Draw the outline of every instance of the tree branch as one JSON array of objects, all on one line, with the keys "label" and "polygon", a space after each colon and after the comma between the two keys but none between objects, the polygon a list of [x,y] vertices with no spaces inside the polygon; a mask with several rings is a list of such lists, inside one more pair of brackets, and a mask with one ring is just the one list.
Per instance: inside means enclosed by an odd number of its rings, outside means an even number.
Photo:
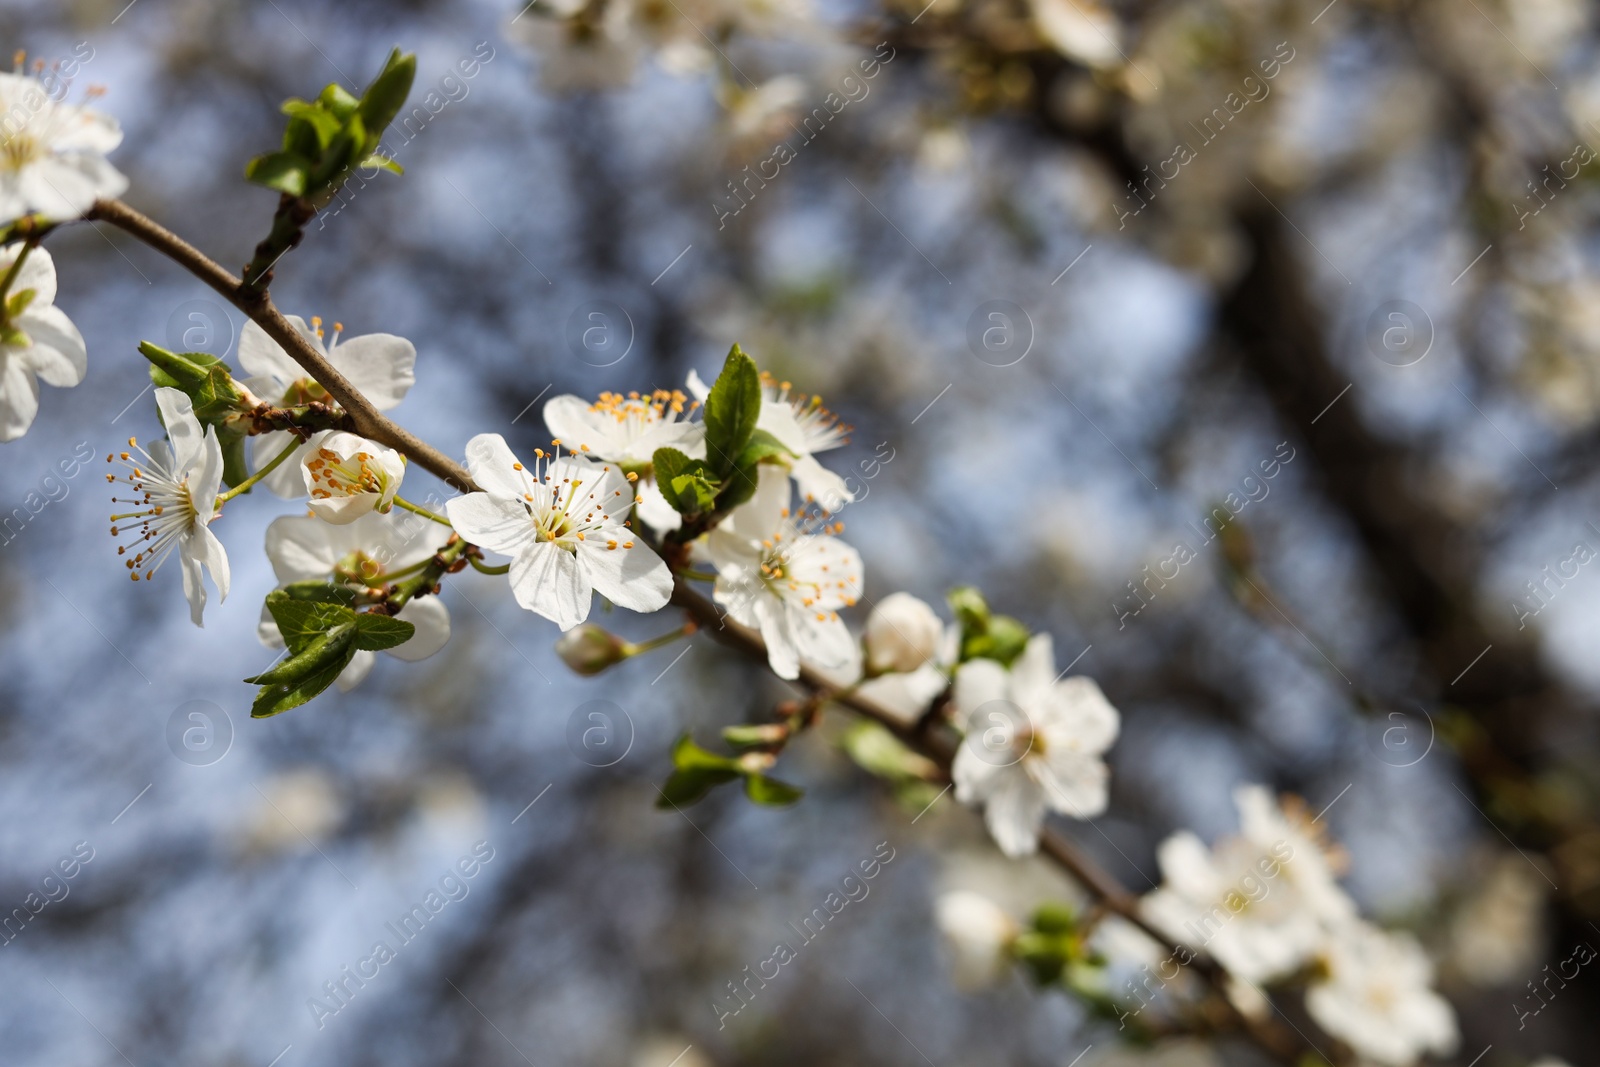
[{"label": "tree branch", "polygon": [[241,280],[174,233],[118,200],[99,200],[85,216],[86,220],[107,222],[127,232],[179,264],[257,323],[347,412],[359,434],[395,449],[463,492],[475,491],[477,487],[463,466],[384,416],[332,364],[296,331],[266,293],[247,290]]}]

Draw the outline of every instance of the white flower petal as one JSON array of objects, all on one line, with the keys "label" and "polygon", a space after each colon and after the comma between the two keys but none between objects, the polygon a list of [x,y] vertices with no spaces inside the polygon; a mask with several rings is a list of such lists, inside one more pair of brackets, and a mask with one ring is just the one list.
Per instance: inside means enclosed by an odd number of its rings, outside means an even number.
[{"label": "white flower petal", "polygon": [[25,435],[37,415],[39,390],[36,376],[14,348],[0,348],[0,441],[13,441]]},{"label": "white flower petal", "polygon": [[72,387],[81,383],[87,371],[86,346],[79,330],[59,308],[35,304],[16,320],[17,325],[33,344],[26,352],[28,364],[47,384],[58,387]]},{"label": "white flower petal", "polygon": [[488,550],[514,556],[535,541],[536,533],[526,508],[520,501],[487,493],[472,493],[446,501],[446,513],[456,531],[465,539]]},{"label": "white flower petal", "polygon": [[1002,775],[990,794],[985,805],[985,824],[1004,854],[1014,858],[1036,852],[1040,827],[1047,807],[1044,791],[1022,772]]},{"label": "white flower petal", "polygon": [[398,405],[415,382],[416,350],[410,341],[392,334],[378,333],[364,335],[342,340],[334,346],[328,358],[379,411],[388,410]]},{"label": "white flower petal", "polygon": [[517,469],[522,465],[500,434],[487,433],[474,436],[467,444],[465,452],[468,467],[473,479],[482,490],[495,496],[522,499],[534,490],[535,482],[526,469]]},{"label": "white flower petal", "polygon": [[[608,527],[588,536],[577,548],[578,559],[594,589],[618,606],[642,613],[654,612],[666,606],[673,590],[672,575],[664,562],[645,544],[634,540],[626,528]],[[614,550],[606,547],[608,541],[618,544]],[[621,547],[628,542],[633,544],[632,548]]]},{"label": "white flower petal", "polygon": [[509,576],[514,595],[519,605],[555,622],[564,632],[587,619],[592,602],[592,588],[575,556],[551,542],[526,544],[512,560]]},{"label": "white flower petal", "polygon": [[[57,295],[57,276],[52,256],[46,248],[40,246],[34,248],[29,254],[13,283],[10,294],[32,289],[35,294],[29,308],[35,308],[52,305]],[[17,241],[0,248],[0,273],[8,271],[23,248],[24,242]]]},{"label": "white flower petal", "polygon": [[[238,344],[238,357],[241,368],[250,375],[271,379],[280,394],[261,397],[271,403],[277,403],[282,399],[281,392],[293,382],[306,377],[306,373],[297,362],[252,319],[243,326]],[[304,320],[297,316],[285,316],[296,331],[322,351],[321,343]]]},{"label": "white flower petal", "polygon": [[172,449],[173,461],[176,471],[180,472],[192,470],[200,463],[204,449],[204,432],[194,415],[192,401],[179,389],[162,387],[154,390],[155,400]]},{"label": "white flower petal", "polygon": [[337,687],[344,692],[349,692],[361,683],[370,672],[376,661],[375,652],[358,649],[336,680]]},{"label": "white flower petal", "polygon": [[451,629],[448,609],[438,597],[430,595],[408,601],[396,617],[413,625],[416,630],[409,641],[384,651],[402,661],[415,662],[428,658],[442,649],[449,640]]},{"label": "white flower petal", "polygon": [[762,596],[754,602],[753,607],[763,639],[767,647],[770,668],[781,679],[792,680],[798,677],[800,652],[791,625],[791,615],[782,604],[770,597]]}]

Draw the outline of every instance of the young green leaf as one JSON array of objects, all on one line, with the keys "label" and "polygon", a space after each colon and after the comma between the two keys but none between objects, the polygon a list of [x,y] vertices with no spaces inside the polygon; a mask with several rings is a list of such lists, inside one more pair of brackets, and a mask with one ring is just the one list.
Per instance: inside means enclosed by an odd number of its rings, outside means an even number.
[{"label": "young green leaf", "polygon": [[297,656],[317,639],[341,627],[349,627],[352,631],[352,639],[357,620],[353,609],[342,604],[295,599],[276,591],[267,597],[266,604],[290,652]]},{"label": "young green leaf", "polygon": [[313,644],[275,669],[245,681],[261,684],[262,688],[252,705],[251,716],[256,719],[276,715],[308,702],[332,684],[349,663],[356,651],[354,626],[347,626],[325,635],[320,635]]},{"label": "young green leaf", "polygon": [[788,806],[797,802],[803,797],[803,791],[792,785],[758,774],[750,774],[745,779],[745,791],[749,799],[762,806]]},{"label": "young green leaf", "polygon": [[754,361],[735,344],[731,349],[721,372],[709,391],[704,414],[708,464],[715,473],[724,475],[732,471],[755,430],[762,403],[760,376]]},{"label": "young green leaf", "polygon": [[366,128],[375,143],[398,114],[411,90],[416,70],[416,58],[414,54],[404,54],[396,47],[391,52],[383,69],[365,91],[359,103],[360,113]]},{"label": "young green leaf", "polygon": [[767,460],[794,456],[793,451],[783,444],[772,434],[764,430],[755,429],[735,461],[739,467],[752,466]]},{"label": "young green leaf", "polygon": [[308,640],[302,641],[300,650],[273,667],[257,675],[244,679],[247,683],[268,686],[275,686],[293,684],[337,661],[347,662],[355,650],[355,628],[353,624],[344,624],[324,632],[318,632]]},{"label": "young green leaf", "polygon": [[736,771],[695,769],[674,771],[660,789],[660,795],[655,806],[662,809],[687,806],[700,800],[717,786],[733,781],[739,777]]},{"label": "young green leaf", "polygon": [[356,615],[356,625],[357,629],[356,646],[359,650],[382,651],[403,644],[413,636],[415,629],[413,624],[390,616],[364,612]]},{"label": "young green leaf", "polygon": [[312,167],[311,159],[297,152],[286,150],[263,155],[251,160],[245,169],[245,176],[250,181],[289,195],[298,197],[306,194],[308,174]]}]

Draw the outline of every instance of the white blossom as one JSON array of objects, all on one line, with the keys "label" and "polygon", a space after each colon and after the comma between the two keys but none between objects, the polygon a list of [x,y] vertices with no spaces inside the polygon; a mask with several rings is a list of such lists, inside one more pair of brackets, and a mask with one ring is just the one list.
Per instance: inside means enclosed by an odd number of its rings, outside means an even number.
[{"label": "white blossom", "polygon": [[1454,1014],[1448,1002],[1431,988],[1433,966],[1422,948],[1411,935],[1388,932],[1357,919],[1339,928],[1330,939],[1322,959],[1327,976],[1313,983],[1306,993],[1306,1009],[1326,1032],[1346,1042],[1362,1059],[1386,1067],[1408,1067],[1426,1054],[1446,1056],[1454,1052],[1460,1040]]},{"label": "white blossom", "polygon": [[39,78],[17,73],[0,73],[0,221],[8,221],[36,212],[58,220],[83,215],[97,199],[118,197],[127,187],[129,181],[104,158],[123,140],[120,127],[114,119],[93,109],[56,100]]},{"label": "white blossom", "polygon": [[1145,898],[1142,907],[1151,922],[1176,940],[1210,954],[1235,977],[1249,983],[1261,983],[1288,975],[1312,960],[1325,943],[1329,927],[1353,920],[1356,908],[1335,880],[1335,855],[1299,801],[1289,797],[1281,808],[1265,787],[1249,785],[1234,791],[1241,818],[1241,834],[1221,841],[1209,851],[1196,835],[1183,830],[1167,839],[1157,850],[1165,884]]},{"label": "white blossom", "polygon": [[[823,467],[815,458],[815,454],[837,448],[847,443],[851,427],[842,425],[834,414],[823,407],[819,397],[791,394],[791,383],[778,381],[766,372],[761,372],[763,400],[756,428],[770,434],[794,455],[780,458],[789,469],[806,502],[816,502],[826,510],[836,511],[855,498],[843,477]],[[692,370],[687,381],[690,392],[703,402],[711,390]]]},{"label": "white blossom", "polygon": [[147,452],[129,437],[129,450],[119,453],[128,475],[107,475],[109,481],[130,487],[132,497],[113,497],[114,503],[134,505],[134,510],[112,515],[112,535],[132,534],[132,543],[118,546],[119,555],[135,550],[126,563],[133,579],[150,579],[174,549],[180,556],[184,593],[190,604],[192,622],[199,626],[207,596],[202,580],[204,568],[210,571],[221,600],[226,600],[230,583],[229,563],[223,545],[208,526],[214,515],[224,462],[214,426],[202,430],[188,396],[175,388],[156,388],[153,393],[167,433],[167,441],[154,441]]},{"label": "white blossom", "polygon": [[843,527],[833,524],[818,528],[792,513],[789,477],[781,468],[762,463],[755,495],[695,545],[697,553],[718,568],[713,597],[737,623],[759,629],[766,644],[770,667],[782,679],[798,678],[801,660],[825,668],[842,666],[857,654],[855,644],[838,611],[855,603],[862,590],[862,564],[857,550],[832,536]]},{"label": "white blossom", "polygon": [[[321,319],[314,316],[309,325],[297,316],[286,316],[293,328],[381,412],[398,405],[414,383],[415,348],[408,340],[389,334],[370,334],[341,340],[343,325],[335,322],[331,336],[326,336]],[[238,354],[241,367],[250,377],[243,383],[255,395],[273,405],[292,407],[319,401],[337,408],[337,404],[278,343],[253,321],[247,322],[240,335]],[[291,499],[303,496],[306,488],[297,466],[285,463],[267,475],[260,483],[279,496]],[[258,469],[290,444],[293,436],[287,431],[273,431],[251,437],[252,464]],[[312,436],[307,446],[314,452],[326,434]]]},{"label": "white blossom", "polygon": [[[6,306],[21,309],[11,313],[0,306],[0,441],[16,440],[25,434],[37,415],[39,397],[38,378],[58,388],[79,385],[86,372],[86,347],[77,328],[60,309],[52,306],[56,295],[56,275],[51,255],[43,247],[31,249],[5,294]],[[0,277],[8,276],[25,246],[19,242],[0,247]]]},{"label": "white blossom", "polygon": [[468,468],[482,491],[451,499],[446,506],[452,525],[466,539],[486,549],[512,556],[509,578],[517,603],[568,630],[587,619],[594,590],[621,606],[645,613],[659,610],[669,601],[674,582],[667,567],[648,545],[636,540],[625,524],[635,496],[619,469],[558,451],[552,455],[538,448],[533,468],[525,468],[499,434],[479,434],[467,446]]},{"label": "white blossom", "polygon": [[990,985],[1003,978],[1011,962],[1009,947],[1020,932],[1018,925],[1007,913],[986,897],[974,892],[962,890],[941,894],[935,905],[936,923],[953,955],[953,976],[957,985],[965,989],[975,989]]},{"label": "white blossom", "polygon": [[[312,580],[330,580],[349,585],[371,585],[387,572],[401,571],[431,557],[448,533],[432,521],[414,517],[403,519],[366,512],[339,526],[309,516],[281,516],[270,524],[266,533],[266,551],[279,585]],[[423,660],[442,649],[450,637],[449,612],[439,597],[431,595],[410,599],[395,617],[416,627],[411,639],[384,652],[408,663]],[[359,649],[337,680],[341,689],[350,690],[370,672],[375,662],[375,652]],[[274,620],[264,607],[257,635],[266,646],[279,649],[285,644]]]},{"label": "white blossom", "polygon": [[974,659],[961,666],[954,680],[953,699],[957,720],[964,723],[967,735],[951,768],[959,802],[985,805],[985,823],[1003,852],[1012,858],[1034,852],[1046,808],[1085,819],[1101,813],[1107,805],[1109,770],[1100,756],[1116,741],[1120,717],[1093,681],[1081,675],[1057,681],[1051,638],[1045,634],[1034,635],[1010,671],[990,659]]},{"label": "white blossom", "polygon": [[583,451],[638,475],[639,517],[657,531],[678,529],[682,519],[657,488],[652,469],[654,451],[664,447],[674,448],[693,458],[704,458],[704,424],[688,419],[700,402],[691,400],[680,391],[657,390],[650,394],[602,392],[594,404],[573,395],[556,396],[544,406],[544,420],[552,435],[572,451]]},{"label": "white blossom", "polygon": [[314,515],[332,524],[345,524],[373,511],[386,513],[391,509],[405,472],[405,460],[398,452],[351,433],[333,432],[322,436],[315,447],[302,449],[300,468],[306,489],[310,496],[309,507]]},{"label": "white blossom", "polygon": [[874,605],[865,624],[863,636],[866,647],[868,668],[876,672],[910,672],[937,659],[944,637],[944,625],[927,603],[905,592],[895,592]]}]

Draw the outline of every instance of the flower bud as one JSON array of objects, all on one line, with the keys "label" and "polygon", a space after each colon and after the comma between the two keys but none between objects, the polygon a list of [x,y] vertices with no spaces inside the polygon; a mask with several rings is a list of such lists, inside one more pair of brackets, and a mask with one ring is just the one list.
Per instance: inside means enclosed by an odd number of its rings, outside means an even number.
[{"label": "flower bud", "polygon": [[972,989],[992,984],[1002,977],[1009,962],[1009,948],[1019,932],[1016,922],[989,899],[971,891],[957,891],[941,895],[936,904],[936,922],[954,956],[954,978],[958,987]]},{"label": "flower bud", "polygon": [[931,607],[920,599],[903,592],[897,592],[880,601],[874,608],[867,619],[864,636],[869,667],[874,674],[893,671],[908,673],[935,660],[943,637],[943,625]]},{"label": "flower bud", "polygon": [[627,658],[624,641],[597,625],[587,622],[564,633],[556,642],[555,650],[564,663],[579,675],[588,676],[596,675]]}]

